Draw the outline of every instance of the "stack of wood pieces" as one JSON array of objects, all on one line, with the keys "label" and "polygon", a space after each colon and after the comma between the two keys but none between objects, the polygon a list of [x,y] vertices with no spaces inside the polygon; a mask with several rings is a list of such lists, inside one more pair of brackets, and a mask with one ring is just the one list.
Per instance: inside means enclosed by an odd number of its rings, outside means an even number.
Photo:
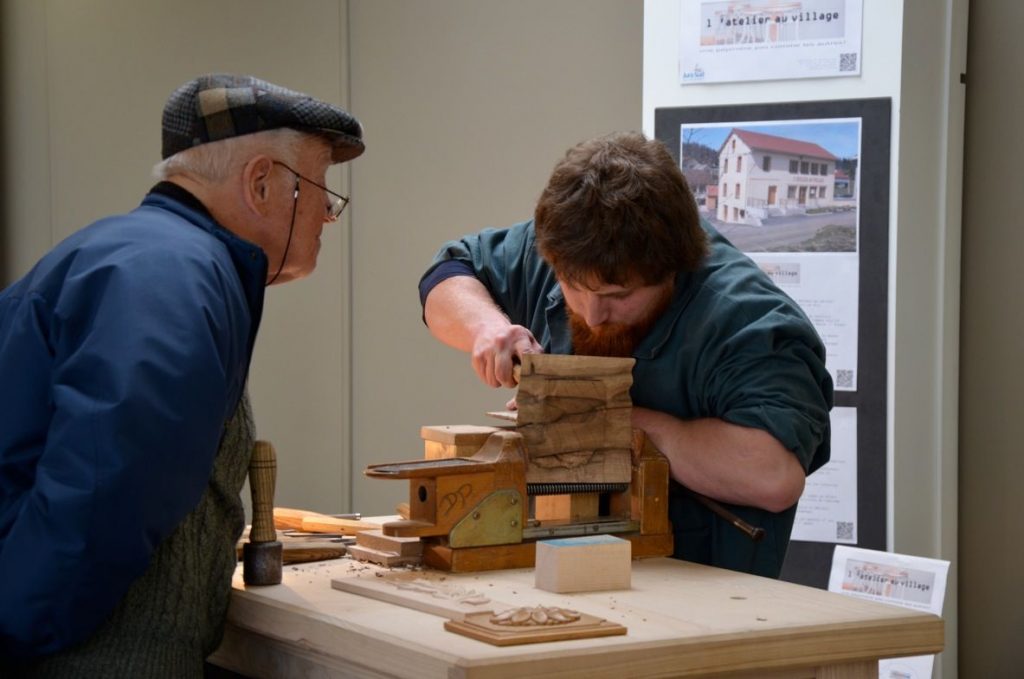
[{"label": "stack of wood pieces", "polygon": [[359,532],[356,544],[349,546],[348,551],[351,557],[361,561],[366,561],[387,567],[411,565],[420,565],[422,558],[422,541],[416,537],[395,537],[384,535],[380,529]]},{"label": "stack of wood pieces", "polygon": [[630,483],[632,470],[630,449],[632,444],[631,397],[633,358],[590,357],[543,354],[527,354],[522,357],[516,400],[516,431],[522,435],[530,460],[527,472],[527,483]]}]

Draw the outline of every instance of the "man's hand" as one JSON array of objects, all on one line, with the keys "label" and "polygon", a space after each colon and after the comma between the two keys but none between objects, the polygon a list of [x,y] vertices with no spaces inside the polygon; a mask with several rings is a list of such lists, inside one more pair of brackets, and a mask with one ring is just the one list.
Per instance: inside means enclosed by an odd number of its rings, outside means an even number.
[{"label": "man's hand", "polygon": [[471,358],[472,366],[481,380],[492,387],[516,387],[517,381],[513,373],[514,365],[521,362],[522,355],[528,353],[541,353],[542,349],[528,329],[522,326],[510,324],[506,319],[504,324],[495,324],[478,334],[474,343]]},{"label": "man's hand", "polygon": [[431,290],[424,305],[424,317],[433,335],[446,344],[471,354],[471,363],[480,380],[492,387],[514,387],[516,383],[512,369],[521,356],[528,353],[542,353],[543,349],[527,328],[513,324],[495,303],[482,283],[472,276],[456,276],[442,281]]}]

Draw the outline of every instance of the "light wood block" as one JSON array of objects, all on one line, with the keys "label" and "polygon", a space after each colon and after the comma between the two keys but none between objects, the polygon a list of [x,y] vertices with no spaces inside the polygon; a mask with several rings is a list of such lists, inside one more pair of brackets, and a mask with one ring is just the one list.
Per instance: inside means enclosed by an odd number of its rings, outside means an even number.
[{"label": "light wood block", "polygon": [[546,495],[534,497],[534,518],[540,521],[559,521],[584,522],[596,519],[599,514],[599,493],[580,493],[568,495]]},{"label": "light wood block", "polygon": [[424,441],[424,459],[444,459],[454,457],[470,457],[476,453],[492,433],[499,431],[498,427],[470,425],[433,425],[421,427],[421,437]]},{"label": "light wood block", "polygon": [[541,541],[536,543],[535,587],[556,593],[584,592],[631,589],[631,545],[629,541],[607,535],[596,535]]}]

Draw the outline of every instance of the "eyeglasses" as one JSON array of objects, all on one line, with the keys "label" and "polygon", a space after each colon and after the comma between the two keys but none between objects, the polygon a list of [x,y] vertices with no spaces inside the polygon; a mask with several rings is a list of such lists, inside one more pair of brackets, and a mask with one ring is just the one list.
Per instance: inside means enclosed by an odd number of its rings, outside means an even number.
[{"label": "eyeglasses", "polygon": [[280,165],[296,176],[295,198],[297,199],[299,187],[299,180],[303,180],[324,191],[328,194],[329,198],[325,207],[327,221],[333,222],[338,219],[349,202],[349,198],[334,192],[326,187],[305,177],[283,162],[274,160],[274,164]]}]

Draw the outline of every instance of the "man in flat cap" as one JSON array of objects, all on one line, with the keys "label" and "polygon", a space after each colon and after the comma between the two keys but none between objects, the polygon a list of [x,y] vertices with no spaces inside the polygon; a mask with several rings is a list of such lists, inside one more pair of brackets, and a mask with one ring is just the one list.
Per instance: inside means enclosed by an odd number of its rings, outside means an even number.
[{"label": "man in flat cap", "polygon": [[193,79],[172,93],[163,110],[163,161],[154,168],[158,182],[134,212],[102,219],[70,236],[43,257],[27,275],[0,293],[0,413],[0,676],[202,677],[204,659],[220,642],[244,515],[240,496],[253,444],[253,424],[244,390],[266,286],[304,277],[315,268],[323,225],[338,218],[348,200],[323,186],[328,165],[353,159],[364,151],[361,124],[341,108],[251,77],[212,74]]}]

